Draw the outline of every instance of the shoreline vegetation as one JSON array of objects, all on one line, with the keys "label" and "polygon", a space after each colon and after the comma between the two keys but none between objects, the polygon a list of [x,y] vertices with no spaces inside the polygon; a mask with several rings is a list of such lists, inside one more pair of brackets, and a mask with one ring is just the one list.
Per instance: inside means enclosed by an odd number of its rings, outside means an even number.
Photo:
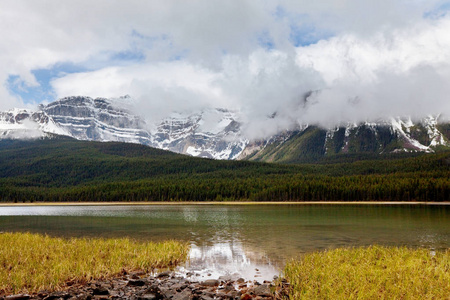
[{"label": "shoreline vegetation", "polygon": [[300,259],[288,262],[283,273],[290,285],[289,294],[289,299],[450,299],[450,249],[443,251],[431,251],[427,249],[412,249],[404,247],[393,247],[371,246],[366,248],[343,248],[307,254]]},{"label": "shoreline vegetation", "polygon": [[[233,289],[239,284],[239,280],[223,282],[213,279],[197,284],[189,283],[186,279],[170,277],[169,272],[163,272],[155,277],[145,277],[156,268],[172,267],[187,259],[188,245],[172,241],[157,244],[137,242],[127,239],[65,239],[27,233],[0,233],[0,297],[10,294],[29,293],[36,295],[31,299],[41,299],[38,293],[46,289],[45,296],[54,291],[62,291],[72,289],[72,293],[102,293],[106,295],[121,292],[125,289],[130,293],[142,293],[150,291],[154,294],[164,292],[184,293],[186,297],[196,292],[208,295],[221,295],[231,291],[238,296],[243,291],[249,300],[261,294],[264,299],[446,299],[450,296],[450,249],[443,251],[431,251],[427,249],[412,249],[404,247],[393,247],[375,246],[355,248],[341,248],[305,254],[298,258],[287,262],[280,278],[271,283],[241,287],[240,291]],[[142,277],[127,275],[132,271],[141,271]],[[162,273],[168,279],[159,279]]]},{"label": "shoreline vegetation", "polygon": [[42,290],[58,290],[72,284],[85,284],[91,280],[109,278],[136,270],[150,272],[155,269],[168,268],[173,267],[186,260],[189,248],[189,244],[172,241],[158,243],[148,242],[139,242],[125,238],[116,239],[60,238],[37,234],[25,233],[0,233],[0,294],[31,293],[36,293]]}]

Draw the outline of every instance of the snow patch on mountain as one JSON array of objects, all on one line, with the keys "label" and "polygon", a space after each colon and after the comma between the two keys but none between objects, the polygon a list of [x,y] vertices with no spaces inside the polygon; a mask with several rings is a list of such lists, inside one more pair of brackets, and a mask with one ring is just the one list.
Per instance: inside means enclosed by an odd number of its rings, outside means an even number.
[{"label": "snow patch on mountain", "polygon": [[45,106],[41,105],[39,111],[33,112],[26,110],[15,109],[0,114],[0,138],[34,138],[45,137],[50,133],[69,136],[81,140],[104,141],[115,141],[144,144],[153,147],[196,156],[218,159],[235,159],[244,149],[248,141],[240,137],[240,125],[237,121],[237,116],[235,112],[222,109],[209,109],[196,113],[174,113],[167,118],[148,121],[130,112],[132,101],[128,96],[116,99],[95,98],[75,96],[60,99]]},{"label": "snow patch on mountain", "polygon": [[69,133],[62,128],[51,118],[45,113],[41,111],[35,112],[25,109],[14,108],[14,109],[4,112],[0,112],[0,138],[19,139],[30,139],[46,137],[48,134],[67,135]]},{"label": "snow patch on mountain", "polygon": [[[446,141],[446,140],[442,133],[437,128],[439,116],[428,116],[419,122],[413,122],[410,117],[405,119],[399,118],[391,118],[391,124],[394,131],[399,137],[405,141],[405,147],[399,151],[411,151],[434,152],[434,147],[439,146],[450,146],[450,143]],[[415,131],[424,134],[429,142],[430,143],[422,143],[420,142],[412,136]],[[422,132],[418,125],[424,128],[427,132]]]},{"label": "snow patch on mountain", "polygon": [[429,116],[423,120],[423,124],[424,124],[428,134],[431,139],[430,145],[428,146],[433,147],[435,147],[441,145],[446,146],[450,146],[450,142],[447,142],[444,136],[437,128],[439,116],[433,117],[434,116]]},{"label": "snow patch on mountain", "polygon": [[[300,135],[309,128],[308,124],[303,125],[297,124],[294,129],[281,131],[270,137],[257,141],[251,141],[242,135],[239,113],[224,109],[207,109],[194,113],[174,112],[169,117],[152,120],[144,119],[132,112],[133,100],[128,96],[115,99],[95,98],[75,96],[60,99],[47,105],[40,105],[39,110],[34,112],[26,109],[14,109],[0,113],[0,138],[41,138],[53,134],[69,136],[82,140],[105,141],[115,141],[144,144],[153,147],[196,156],[217,159],[245,159],[266,148],[270,145],[276,148],[280,148],[295,135]],[[375,137],[379,154],[386,150],[386,131],[389,138],[398,138],[403,148],[396,147],[393,151],[416,151],[433,152],[436,146],[450,146],[448,139],[438,130],[439,116],[429,116],[415,123],[409,118],[394,118],[378,122],[350,123],[326,129],[325,140],[321,142],[325,148],[325,156],[329,153],[328,147],[332,146],[332,152],[339,151],[345,153],[349,151],[349,142],[355,147],[355,139],[364,138],[371,135]]]}]

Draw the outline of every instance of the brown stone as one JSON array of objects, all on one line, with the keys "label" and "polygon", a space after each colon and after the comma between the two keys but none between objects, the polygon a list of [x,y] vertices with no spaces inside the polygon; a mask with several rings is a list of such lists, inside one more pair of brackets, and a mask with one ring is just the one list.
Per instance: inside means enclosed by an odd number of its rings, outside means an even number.
[{"label": "brown stone", "polygon": [[144,286],[145,284],[146,283],[142,280],[130,280],[129,282],[128,280],[127,286]]},{"label": "brown stone", "polygon": [[201,281],[201,285],[206,286],[219,286],[220,282],[217,280],[213,279],[210,279],[206,280],[202,282]]},{"label": "brown stone", "polygon": [[185,290],[181,292],[174,295],[171,299],[174,300],[190,300],[192,298],[192,294],[189,290]]},{"label": "brown stone", "polygon": [[259,296],[269,297],[272,296],[272,293],[269,286],[267,284],[263,284],[263,285],[256,286],[254,289],[254,293]]},{"label": "brown stone", "polygon": [[170,271],[167,271],[159,273],[156,277],[159,278],[170,277],[171,273]]},{"label": "brown stone", "polygon": [[252,296],[250,294],[246,293],[242,295],[241,296],[241,300],[251,300],[252,298]]},{"label": "brown stone", "polygon": [[13,295],[5,297],[5,300],[26,300],[30,299],[30,296],[25,294],[16,294],[18,295]]}]

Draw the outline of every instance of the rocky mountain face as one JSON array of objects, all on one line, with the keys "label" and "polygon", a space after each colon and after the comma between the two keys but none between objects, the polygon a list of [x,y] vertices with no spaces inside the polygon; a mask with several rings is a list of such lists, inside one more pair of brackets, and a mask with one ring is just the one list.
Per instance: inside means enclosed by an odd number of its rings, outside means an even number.
[{"label": "rocky mountain face", "polygon": [[344,153],[363,153],[420,152],[433,152],[440,149],[450,148],[450,124],[439,122],[439,118],[430,116],[414,123],[410,118],[397,118],[373,123],[349,124],[328,129],[307,125],[299,126],[294,130],[281,132],[264,140],[250,141],[243,136],[237,114],[231,111],[222,109],[210,109],[191,114],[173,113],[170,117],[150,122],[138,116],[117,103],[126,103],[126,98],[118,102],[110,99],[83,97],[66,97],[45,106],[41,105],[38,111],[31,111],[23,109],[15,109],[5,112],[0,112],[0,138],[40,138],[50,135],[63,135],[82,140],[105,141],[115,141],[144,144],[153,147],[196,156],[218,159],[244,159],[277,162],[295,162],[308,161]]},{"label": "rocky mountain face", "polygon": [[168,118],[150,123],[117,104],[124,103],[127,99],[118,102],[113,100],[103,98],[77,97],[66,97],[44,106],[42,104],[37,112],[21,109],[16,109],[5,112],[0,112],[0,138],[37,138],[53,134],[70,136],[82,140],[105,141],[115,141],[144,144],[153,147],[196,156],[218,159],[234,159],[241,153],[247,142],[240,138],[239,124],[235,120],[234,113],[226,110],[218,109],[205,110],[195,114],[185,115],[175,113]]}]

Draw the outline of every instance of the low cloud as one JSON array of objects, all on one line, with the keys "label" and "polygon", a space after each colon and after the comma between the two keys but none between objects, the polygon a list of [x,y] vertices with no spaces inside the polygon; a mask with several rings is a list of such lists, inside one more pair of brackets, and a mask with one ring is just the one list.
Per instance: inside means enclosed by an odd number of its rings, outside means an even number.
[{"label": "low cloud", "polygon": [[[0,45],[0,81],[5,83],[0,89],[0,110],[23,104],[21,99],[12,96],[6,85],[9,76],[18,76],[25,86],[35,86],[40,84],[31,71],[38,69],[50,69],[57,64],[66,63],[82,67],[83,72],[57,74],[50,82],[57,97],[80,95],[95,97],[118,97],[128,94],[134,99],[130,105],[150,122],[170,115],[173,111],[194,112],[206,108],[227,108],[237,112],[245,135],[250,138],[260,138],[304,124],[312,124],[329,127],[348,122],[372,121],[405,115],[420,118],[428,114],[450,115],[449,87],[450,77],[450,22],[445,3],[439,0],[423,1],[357,0],[320,2],[283,0],[271,2],[239,1],[152,2],[134,1],[70,1],[63,3],[43,0],[38,2],[5,0],[0,6],[0,13],[2,41]],[[119,59],[127,53],[135,54],[139,59]]]},{"label": "low cloud", "polygon": [[450,49],[450,39],[446,33],[450,30],[450,20],[444,19],[437,22],[423,22],[415,27],[392,32],[379,32],[365,38],[349,35],[338,36],[312,45],[296,48],[294,53],[260,48],[246,56],[238,55],[226,55],[222,57],[220,68],[211,69],[198,64],[181,61],[162,63],[140,63],[135,65],[102,69],[98,71],[68,75],[53,81],[53,85],[58,95],[63,96],[78,94],[111,97],[127,94],[132,95],[137,112],[151,120],[164,117],[173,112],[193,112],[206,108],[223,107],[239,112],[245,135],[251,138],[263,138],[283,130],[292,129],[299,125],[309,124],[330,127],[349,122],[374,121],[399,116],[410,116],[420,118],[430,114],[448,115],[450,111],[450,85],[450,53],[441,49]]}]

